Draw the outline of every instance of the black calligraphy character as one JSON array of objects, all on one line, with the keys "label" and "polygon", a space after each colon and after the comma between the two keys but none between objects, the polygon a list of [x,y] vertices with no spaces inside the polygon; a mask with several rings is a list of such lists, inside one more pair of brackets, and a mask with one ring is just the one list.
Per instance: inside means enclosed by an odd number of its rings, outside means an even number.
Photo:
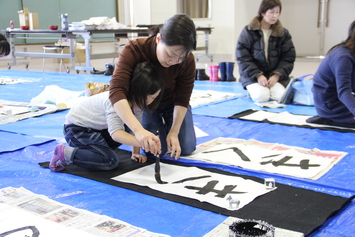
[{"label": "black calligraphy character", "polygon": [[27,226],[23,227],[12,230],[2,233],[0,233],[0,237],[4,237],[13,233],[22,231],[28,229],[32,230],[32,237],[38,237],[40,233],[36,227],[34,226]]},{"label": "black calligraphy character", "polygon": [[203,175],[205,176],[200,176],[187,178],[177,181],[173,182],[173,184],[179,183],[183,183],[189,181],[191,181],[199,179],[208,178],[212,176],[209,175]]},{"label": "black calligraphy character", "polygon": [[281,154],[272,154],[274,155],[263,156],[262,159],[268,158],[278,156]]},{"label": "black calligraphy character", "polygon": [[282,166],[296,167],[300,167],[302,169],[306,169],[306,170],[310,168],[311,167],[317,167],[321,166],[318,164],[309,164],[310,160],[308,159],[304,159],[300,161],[300,164],[287,164],[286,162],[293,158],[292,156],[285,156],[285,157],[279,160],[280,161],[276,161],[270,160],[271,161],[260,162],[261,165],[271,164],[275,166],[275,167]]},{"label": "black calligraphy character", "polygon": [[250,160],[239,148],[235,147],[228,147],[230,148],[220,149],[221,150],[205,151],[201,153],[209,153],[221,151],[231,149],[244,161],[250,161]]},{"label": "black calligraphy character", "polygon": [[224,190],[218,190],[214,189],[216,185],[217,185],[219,181],[215,180],[211,180],[213,181],[210,181],[203,187],[202,188],[193,186],[185,186],[185,188],[193,190],[198,190],[197,194],[201,194],[204,195],[210,192],[213,192],[217,194],[215,197],[219,197],[223,198],[228,194],[236,194],[247,193],[245,192],[232,191],[238,186],[236,185],[225,185],[223,189]]}]

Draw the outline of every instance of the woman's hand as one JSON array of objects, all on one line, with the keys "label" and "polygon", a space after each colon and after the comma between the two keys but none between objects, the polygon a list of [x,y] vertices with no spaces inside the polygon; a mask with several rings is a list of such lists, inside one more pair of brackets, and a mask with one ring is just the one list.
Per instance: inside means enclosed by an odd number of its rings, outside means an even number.
[{"label": "woman's hand", "polygon": [[178,159],[179,159],[181,153],[181,149],[177,133],[169,132],[169,134],[167,136],[167,147],[168,151],[171,151],[170,157],[174,157],[176,161]]},{"label": "woman's hand", "polygon": [[147,161],[147,157],[143,155],[139,154],[132,153],[131,159],[137,162],[141,163],[145,163]]},{"label": "woman's hand", "polygon": [[273,87],[279,80],[280,76],[276,74],[275,74],[271,76],[268,81],[268,86],[266,86],[270,88]]},{"label": "woman's hand", "polygon": [[264,75],[260,75],[257,79],[258,82],[261,86],[268,87],[268,80],[267,79]]},{"label": "woman's hand", "polygon": [[141,147],[145,152],[149,152],[156,156],[161,153],[161,145],[159,137],[148,131],[144,129],[143,129],[138,132],[135,133],[135,135],[136,139],[140,142],[141,146]]},{"label": "woman's hand", "polygon": [[125,99],[121,99],[123,100],[120,100],[114,104],[114,108],[119,117],[123,120],[124,123],[130,128],[143,149],[147,152],[150,152],[155,155],[160,154],[161,150],[161,146],[159,138],[157,136],[143,128],[141,124],[134,115],[131,109],[127,100]]}]

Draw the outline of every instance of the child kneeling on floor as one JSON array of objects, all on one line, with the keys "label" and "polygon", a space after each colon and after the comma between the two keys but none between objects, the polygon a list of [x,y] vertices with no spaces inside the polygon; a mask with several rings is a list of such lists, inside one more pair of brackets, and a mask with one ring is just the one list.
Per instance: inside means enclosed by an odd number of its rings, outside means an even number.
[{"label": "child kneeling on floor", "polygon": [[[59,144],[55,147],[54,154],[50,162],[50,169],[56,172],[64,170],[64,164],[69,165],[73,164],[77,166],[93,170],[110,170],[116,168],[119,163],[119,159],[114,150],[122,144],[133,146],[132,155],[132,159],[143,164],[148,158],[140,153],[140,144],[134,135],[130,134],[128,128],[118,116],[113,107],[109,99],[109,92],[107,91],[90,97],[86,97],[72,107],[66,116],[66,121],[64,125],[64,135],[69,146]],[[155,67],[151,62],[143,62],[136,65],[132,73],[127,100],[136,118],[141,122],[143,111],[152,111],[158,107],[163,91],[163,79]]]}]

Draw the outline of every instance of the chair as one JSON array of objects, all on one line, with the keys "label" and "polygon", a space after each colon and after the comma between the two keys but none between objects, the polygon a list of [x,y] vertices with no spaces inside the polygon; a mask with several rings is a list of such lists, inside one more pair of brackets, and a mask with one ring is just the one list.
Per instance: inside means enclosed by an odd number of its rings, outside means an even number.
[{"label": "chair", "polygon": [[[46,45],[44,46],[43,47],[44,52],[45,54],[47,50],[53,50],[60,51],[61,54],[65,53],[64,52],[64,50],[69,50],[70,48],[69,46],[55,45]],[[62,66],[69,74],[69,69],[66,68],[63,61],[63,58],[60,58],[60,73],[62,70]],[[46,58],[44,56],[42,66],[42,71],[44,71],[44,67]],[[75,52],[75,56],[76,56],[79,63],[81,66],[81,63],[78,55]]]}]

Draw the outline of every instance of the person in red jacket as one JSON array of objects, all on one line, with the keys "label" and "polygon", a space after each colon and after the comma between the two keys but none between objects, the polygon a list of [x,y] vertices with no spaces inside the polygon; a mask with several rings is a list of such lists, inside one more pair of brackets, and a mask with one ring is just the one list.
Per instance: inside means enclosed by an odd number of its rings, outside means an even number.
[{"label": "person in red jacket", "polygon": [[[139,38],[128,42],[120,53],[115,69],[110,82],[110,100],[119,116],[132,131],[146,153],[150,152],[153,155],[168,155],[177,159],[182,155],[187,155],[193,152],[196,147],[196,137],[193,124],[191,108],[189,104],[190,97],[193,89],[196,71],[195,60],[194,55],[190,52],[196,48],[196,29],[195,25],[189,16],[185,14],[176,14],[167,20],[164,24],[156,26],[150,30],[151,36],[147,38]],[[127,101],[127,94],[129,90],[130,75],[133,69],[136,64],[148,60],[155,63],[164,80],[164,94],[159,106],[153,113],[144,113],[142,126],[133,115],[129,108]]]}]

